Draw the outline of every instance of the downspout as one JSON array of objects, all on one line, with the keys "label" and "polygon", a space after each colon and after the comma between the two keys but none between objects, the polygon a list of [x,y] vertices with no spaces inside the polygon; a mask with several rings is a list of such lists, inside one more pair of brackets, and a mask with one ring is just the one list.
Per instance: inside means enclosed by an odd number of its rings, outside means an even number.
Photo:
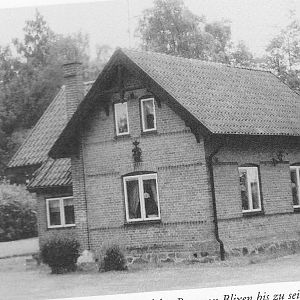
[{"label": "downspout", "polygon": [[90,237],[89,225],[88,212],[88,208],[86,192],[86,175],[84,161],[84,150],[82,145],[82,141],[81,139],[80,148],[81,146],[82,164],[83,177],[84,195],[85,204],[86,214],[86,219],[87,225],[86,223],[87,233],[87,243],[88,249],[90,252],[91,248]]},{"label": "downspout", "polygon": [[215,188],[214,180],[213,163],[212,161],[214,156],[219,152],[223,145],[223,143],[221,143],[207,158],[207,162],[208,166],[210,181],[211,190],[213,207],[214,227],[214,231],[216,239],[219,244],[220,250],[220,257],[223,262],[225,259],[225,253],[224,244],[222,240],[220,239],[219,232],[218,222],[217,211],[216,199]]}]

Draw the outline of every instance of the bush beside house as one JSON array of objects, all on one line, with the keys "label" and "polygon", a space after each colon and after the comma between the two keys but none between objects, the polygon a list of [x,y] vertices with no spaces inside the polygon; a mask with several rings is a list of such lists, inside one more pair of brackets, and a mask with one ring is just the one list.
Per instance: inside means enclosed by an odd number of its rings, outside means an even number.
[{"label": "bush beside house", "polygon": [[120,248],[116,245],[114,245],[107,249],[101,266],[99,270],[103,269],[105,271],[113,271],[111,270],[120,271],[127,270],[126,261],[125,257],[123,253]]},{"label": "bush beside house", "polygon": [[0,242],[9,241],[27,238],[36,237],[37,235],[37,227],[36,204],[33,194],[31,194],[27,191],[25,186],[17,185],[11,185],[6,181],[4,180],[0,182]]},{"label": "bush beside house", "polygon": [[51,269],[53,274],[59,274],[67,272],[76,271],[76,263],[79,256],[80,256],[79,251],[80,244],[75,238],[63,236],[53,236],[41,246],[41,258],[43,262],[48,265]]}]

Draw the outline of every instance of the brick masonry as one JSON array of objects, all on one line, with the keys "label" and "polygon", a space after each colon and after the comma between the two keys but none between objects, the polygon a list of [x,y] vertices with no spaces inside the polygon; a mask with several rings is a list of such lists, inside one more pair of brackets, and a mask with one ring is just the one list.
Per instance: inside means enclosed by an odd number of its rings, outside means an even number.
[{"label": "brick masonry", "polygon": [[[225,140],[225,144],[216,156],[217,158],[214,167],[216,193],[220,235],[225,244],[226,249],[229,253],[233,249],[238,249],[247,248],[250,252],[262,245],[276,243],[284,241],[297,241],[300,237],[300,215],[293,208],[289,166],[300,161],[300,154],[299,150],[300,138],[284,137],[233,137]],[[239,184],[238,166],[250,163],[259,166],[263,213],[260,215],[243,215],[242,212]],[[276,158],[277,151],[284,151],[284,161],[275,165],[272,162],[272,158]]]},{"label": "brick masonry", "polygon": [[[139,98],[150,93],[143,89],[134,91],[134,99],[128,100],[128,107],[130,136],[122,137],[115,137],[113,105],[111,103],[108,117],[104,110],[94,112],[83,132],[83,144],[86,188],[91,246],[95,252],[99,251],[108,244],[118,244],[129,254],[140,249],[147,253],[180,253],[216,252],[217,247],[213,231],[213,219],[205,160],[204,143],[202,139],[199,144],[187,126],[163,101],[160,108],[155,101],[155,107],[157,123],[157,132],[147,134],[141,133]],[[136,224],[126,224],[124,194],[122,176],[133,171],[150,171],[157,172],[160,203],[161,219],[160,223]],[[134,140],[139,140],[142,151],[142,162],[138,164],[133,163],[132,152]],[[116,100],[119,95],[113,95],[112,101]]]},{"label": "brick masonry", "polygon": [[[128,105],[130,135],[116,138],[113,107],[113,102],[118,100],[118,95],[113,95],[109,101],[109,114],[102,108],[95,109],[82,129],[81,140],[77,156],[72,157],[72,174],[75,209],[76,227],[68,231],[76,234],[81,243],[83,249],[90,247],[94,252],[99,253],[112,244],[118,244],[127,253],[130,263],[136,259],[149,260],[165,260],[178,261],[217,253],[219,248],[214,233],[213,212],[206,158],[211,150],[201,137],[199,143],[185,122],[161,99],[161,106],[155,101],[157,132],[146,134],[141,132],[139,97],[150,93],[143,88],[130,93]],[[265,243],[279,242],[285,240],[299,240],[300,224],[300,214],[295,213],[292,204],[289,164],[300,162],[299,139],[295,138],[261,137],[238,137],[224,138],[224,145],[217,154],[214,163],[214,176],[220,237],[224,242],[226,251],[230,253],[242,248],[255,249]],[[157,171],[161,218],[160,222],[141,224],[126,224],[124,194],[122,176],[134,171]],[[259,167],[261,184],[264,215],[246,216],[242,214],[238,167],[247,163],[255,164]],[[42,242],[51,232],[58,231],[64,234],[65,230],[47,230],[45,219],[45,198],[50,195],[40,194],[39,199],[39,230]],[[132,152],[134,140],[139,140],[142,151],[142,163],[133,163]],[[285,162],[274,166],[271,161],[276,157],[276,153],[282,150],[288,153],[284,158]],[[127,80],[128,84],[137,84],[137,80]],[[126,92],[125,98],[129,96]]]},{"label": "brick masonry", "polygon": [[43,191],[39,191],[36,196],[37,202],[37,208],[38,226],[39,240],[40,246],[45,243],[48,239],[55,235],[64,236],[72,236],[77,237],[76,228],[74,227],[54,229],[48,229],[47,223],[46,198],[63,197],[72,196],[72,190],[63,190],[53,189],[51,190]]}]

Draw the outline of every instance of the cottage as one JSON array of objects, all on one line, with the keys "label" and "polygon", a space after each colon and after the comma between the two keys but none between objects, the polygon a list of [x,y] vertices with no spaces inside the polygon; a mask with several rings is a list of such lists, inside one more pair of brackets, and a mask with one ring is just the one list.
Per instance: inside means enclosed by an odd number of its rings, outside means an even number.
[{"label": "cottage", "polygon": [[298,245],[300,226],[300,173],[300,96],[270,72],[230,66],[148,52],[118,49],[113,55],[85,96],[79,62],[64,64],[65,84],[33,130],[31,134],[9,164],[11,171],[29,166],[37,168],[28,186],[29,190],[37,194],[40,244],[53,232],[75,234],[79,240],[82,248],[97,251],[107,244],[117,244],[125,248],[130,261],[141,257],[145,260],[158,259],[177,260],[218,253],[223,260],[225,253],[245,253],[262,248],[266,245]]}]

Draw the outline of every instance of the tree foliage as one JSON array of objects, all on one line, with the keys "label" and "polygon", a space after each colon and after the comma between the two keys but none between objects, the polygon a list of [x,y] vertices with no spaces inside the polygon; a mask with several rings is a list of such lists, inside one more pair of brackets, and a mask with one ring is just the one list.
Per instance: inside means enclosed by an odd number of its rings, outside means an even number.
[{"label": "tree foliage", "polygon": [[300,89],[300,25],[293,12],[291,12],[291,21],[286,27],[282,29],[278,35],[274,37],[268,45],[266,49],[267,54],[265,58],[265,63],[267,67],[271,69],[286,83],[292,88],[299,91]]},{"label": "tree foliage", "polygon": [[255,67],[257,63],[257,61],[249,49],[246,45],[244,41],[239,41],[236,46],[233,46],[230,53],[230,63],[235,66],[246,67]]},{"label": "tree foliage", "polygon": [[17,39],[13,39],[13,43],[16,47],[18,53],[26,59],[27,63],[34,67],[45,66],[47,63],[47,58],[48,58],[51,46],[55,38],[54,32],[50,29],[43,17],[37,9],[34,20],[28,20],[25,22],[24,33],[24,42]]},{"label": "tree foliage", "polygon": [[6,241],[20,239],[25,238],[37,236],[36,208],[36,201],[32,195],[26,190],[25,186],[19,185],[19,186],[8,184],[10,183],[4,180],[0,180],[0,241]]},{"label": "tree foliage", "polygon": [[146,9],[140,19],[137,31],[142,41],[142,47],[143,49],[191,58],[202,59],[214,61],[228,62],[228,58],[226,54],[226,48],[230,45],[231,32],[230,25],[226,22],[219,22],[207,23],[204,17],[200,17],[192,13],[184,4],[182,0],[155,0],[153,8]]},{"label": "tree foliage", "polygon": [[63,81],[61,66],[64,62],[71,60],[77,60],[83,63],[84,75],[84,80],[93,80],[102,68],[106,57],[107,52],[111,50],[109,46],[98,46],[98,54],[96,60],[90,61],[89,54],[89,36],[80,32],[66,36],[54,33],[49,26],[42,15],[37,10],[35,16],[32,20],[25,21],[24,34],[24,39],[14,39],[12,45],[17,55],[13,56],[10,46],[0,47],[0,177],[2,173],[5,165],[23,140],[14,139],[16,131],[24,132],[33,127],[62,85]]}]

